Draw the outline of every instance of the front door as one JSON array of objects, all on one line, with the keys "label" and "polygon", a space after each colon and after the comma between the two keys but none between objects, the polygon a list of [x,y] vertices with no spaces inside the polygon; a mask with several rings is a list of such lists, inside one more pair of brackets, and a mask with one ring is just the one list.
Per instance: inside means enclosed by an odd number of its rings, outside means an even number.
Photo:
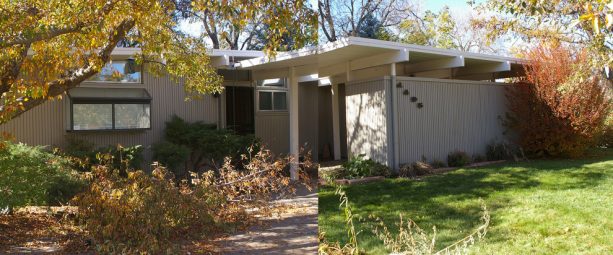
[{"label": "front door", "polygon": [[249,87],[240,87],[230,86],[225,89],[226,101],[226,128],[233,130],[239,134],[254,134],[255,129],[254,120],[254,99],[253,88]]}]

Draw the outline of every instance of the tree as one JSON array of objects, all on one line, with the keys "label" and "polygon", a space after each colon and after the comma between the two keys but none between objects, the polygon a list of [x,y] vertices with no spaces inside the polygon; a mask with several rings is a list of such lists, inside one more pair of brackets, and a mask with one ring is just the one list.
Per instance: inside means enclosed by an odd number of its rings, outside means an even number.
[{"label": "tree", "polygon": [[[202,24],[203,30],[203,37],[208,37],[214,49],[218,49],[225,48],[233,50],[254,48],[253,44],[261,44],[255,48],[263,49],[267,43],[269,31],[271,29],[270,25],[265,24],[264,20],[271,18],[265,17],[267,13],[261,10],[255,10],[254,18],[249,20],[245,20],[241,18],[241,8],[238,6],[228,6],[223,4],[222,1],[214,1],[204,7],[195,3],[200,2],[197,0],[177,0],[178,12],[178,18]],[[305,27],[315,27],[312,22],[302,22],[316,17],[315,12],[307,2],[294,9],[294,13],[289,17],[289,22],[295,25],[290,27],[295,29],[302,25],[301,30],[305,30]],[[281,48],[288,48],[282,43],[292,41],[288,39],[294,35],[297,36],[307,37],[300,40],[308,40],[312,35],[305,33],[286,33],[281,40]],[[225,15],[224,12],[228,12],[231,15]]]},{"label": "tree", "polygon": [[[417,16],[413,9],[414,9],[409,0],[349,0],[345,1],[333,0],[318,0],[319,21],[320,29],[327,41],[332,42],[337,40],[339,36],[359,36],[361,32],[368,30],[369,22],[377,20],[380,28],[387,28],[398,24],[404,19],[410,16]],[[378,28],[376,32],[381,32]]]},{"label": "tree", "polygon": [[474,21],[478,18],[471,13],[459,17],[455,17],[451,14],[449,6],[446,6],[437,13],[428,10],[419,18],[412,18],[406,19],[399,24],[397,28],[399,32],[398,40],[402,42],[448,49],[453,49],[470,52],[491,53],[497,53],[498,49],[493,44],[485,40],[485,36],[484,29],[474,25]]},{"label": "tree", "polygon": [[[191,37],[177,30],[176,3],[172,0],[76,0],[68,2],[61,0],[0,0],[0,88],[0,123],[5,122],[51,99],[60,98],[67,91],[96,74],[110,60],[112,50],[121,42],[136,42],[143,50],[136,58],[139,63],[146,63],[149,71],[155,74],[165,73],[176,79],[185,80],[184,87],[190,98],[196,98],[202,94],[222,91],[222,79],[211,65],[207,50],[201,38]],[[303,11],[305,1],[280,1],[266,0],[244,1],[233,0],[213,1],[198,0],[191,3],[195,10],[211,12],[237,24],[244,24],[256,19],[269,26],[267,45],[264,50],[272,55],[289,31],[303,31],[294,26],[315,26],[317,16],[305,13],[297,23],[293,14]],[[294,33],[292,37],[298,46],[304,43],[309,35]]]},{"label": "tree", "polygon": [[594,0],[590,1],[580,0],[557,0],[545,1],[523,0],[489,0],[478,7],[481,12],[489,12],[496,9],[500,15],[494,15],[479,22],[479,26],[488,30],[488,38],[492,40],[507,35],[518,37],[529,43],[536,43],[544,41],[557,41],[573,47],[587,48],[594,54],[593,63],[594,67],[613,66],[613,3],[609,0]]},{"label": "tree", "polygon": [[510,86],[507,90],[507,95],[509,110],[505,124],[517,133],[517,142],[530,156],[545,157],[574,157],[581,156],[585,151],[596,143],[603,130],[605,120],[611,108],[611,94],[603,84],[601,77],[594,74],[590,64],[590,53],[585,49],[577,52],[559,44],[540,45],[524,54],[529,62],[525,67],[526,78]]}]

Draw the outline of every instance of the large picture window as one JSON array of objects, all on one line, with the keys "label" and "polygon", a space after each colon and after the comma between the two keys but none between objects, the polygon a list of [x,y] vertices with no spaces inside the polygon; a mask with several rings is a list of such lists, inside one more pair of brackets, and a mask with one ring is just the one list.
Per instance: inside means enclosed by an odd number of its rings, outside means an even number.
[{"label": "large picture window", "polygon": [[259,111],[287,111],[287,92],[283,91],[259,91],[258,93]]},{"label": "large picture window", "polygon": [[120,83],[140,83],[142,74],[141,66],[136,63],[132,58],[127,60],[115,60],[108,63],[101,69],[99,73],[90,78],[89,81],[99,82]]},{"label": "large picture window", "polygon": [[70,99],[70,125],[69,130],[75,131],[88,130],[132,130],[147,129],[151,128],[151,99],[148,93],[143,89],[105,89],[83,88],[77,88],[69,91]]}]

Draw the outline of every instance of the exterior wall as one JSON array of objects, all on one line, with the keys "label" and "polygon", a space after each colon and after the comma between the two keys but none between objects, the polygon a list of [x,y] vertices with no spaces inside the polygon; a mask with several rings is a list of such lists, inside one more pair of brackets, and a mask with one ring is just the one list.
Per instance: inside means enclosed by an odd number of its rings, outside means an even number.
[{"label": "exterior wall", "polygon": [[144,73],[143,84],[121,84],[83,83],[80,87],[96,87],[111,88],[133,87],[146,89],[152,97],[151,106],[151,129],[142,131],[88,131],[66,132],[69,127],[69,104],[67,98],[61,101],[50,101],[25,113],[5,124],[0,126],[0,132],[5,131],[15,136],[18,141],[33,145],[50,145],[60,147],[66,144],[67,138],[72,137],[89,141],[98,146],[121,144],[125,146],[143,145],[145,149],[144,154],[146,161],[151,158],[151,145],[163,139],[165,124],[175,114],[189,122],[200,121],[207,123],[216,123],[218,119],[218,99],[208,95],[201,99],[185,101],[185,93],[181,85],[171,81],[169,77],[157,77]]},{"label": "exterior wall", "polygon": [[299,100],[299,144],[307,151],[311,151],[313,161],[319,161],[319,129],[319,103],[318,82],[299,83],[299,98],[303,100]]},{"label": "exterior wall", "polygon": [[279,154],[283,153],[284,154],[289,152],[289,112],[260,112],[256,111],[255,120],[255,131],[256,137],[260,138],[265,146],[274,153]]},{"label": "exterior wall", "polygon": [[348,157],[366,154],[367,157],[384,164],[388,164],[388,129],[387,124],[388,120],[387,115],[388,108],[386,87],[383,79],[353,82],[345,85],[345,108],[346,112],[347,142]]},{"label": "exterior wall", "polygon": [[323,87],[318,87],[318,102],[317,100],[318,109],[318,154],[322,157],[318,158],[323,160],[325,147],[328,147],[329,156],[328,160],[333,159],[332,156],[334,148],[333,147],[333,136],[332,101],[331,86],[325,86]]},{"label": "exterior wall", "polygon": [[[437,159],[445,161],[448,154],[455,150],[461,150],[471,155],[478,154],[485,155],[486,145],[492,141],[504,139],[503,133],[504,129],[499,119],[505,115],[505,105],[504,84],[474,81],[445,80],[421,78],[397,77],[397,82],[402,83],[402,88],[395,88],[397,123],[398,164],[409,163],[419,160],[424,156],[429,160]],[[417,102],[411,102],[410,97],[417,97]],[[419,109],[416,103],[423,103],[423,108]],[[406,89],[410,95],[403,95]]]}]

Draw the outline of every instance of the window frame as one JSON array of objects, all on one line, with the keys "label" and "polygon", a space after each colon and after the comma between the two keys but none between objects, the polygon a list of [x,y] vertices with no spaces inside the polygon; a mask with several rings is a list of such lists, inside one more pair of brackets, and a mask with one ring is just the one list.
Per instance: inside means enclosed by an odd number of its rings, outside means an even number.
[{"label": "window frame", "polygon": [[[276,90],[260,89],[262,90],[257,90],[257,107],[258,111],[263,112],[288,112],[289,107],[288,102],[288,91],[286,90]],[[269,110],[264,110],[260,108],[260,93],[262,92],[267,92],[271,93],[271,109]],[[285,95],[285,109],[275,109],[275,94],[279,94],[280,93],[284,93]]]},{"label": "window frame", "polygon": [[[88,79],[82,82],[85,82],[83,83],[102,84],[107,84],[120,85],[125,84],[126,86],[131,85],[140,85],[144,84],[144,66],[145,65],[142,64],[138,65],[140,71],[138,72],[140,73],[138,82],[129,82],[113,81],[93,80]],[[117,60],[112,60],[106,63],[105,66],[113,63],[114,62],[126,62],[130,59],[115,59]],[[91,77],[94,77],[100,74],[100,71],[93,76]]]},{"label": "window frame", "polygon": [[[128,131],[142,131],[151,130],[153,122],[153,117],[151,113],[151,103],[152,99],[146,98],[124,98],[120,99],[106,98],[75,98],[70,100],[70,128],[66,131],[73,132],[105,132]],[[112,124],[111,129],[74,129],[74,104],[90,104],[111,105],[111,120]],[[115,104],[148,104],[150,113],[149,116],[149,128],[125,128],[119,129],[115,128],[116,123],[115,122]]]}]

